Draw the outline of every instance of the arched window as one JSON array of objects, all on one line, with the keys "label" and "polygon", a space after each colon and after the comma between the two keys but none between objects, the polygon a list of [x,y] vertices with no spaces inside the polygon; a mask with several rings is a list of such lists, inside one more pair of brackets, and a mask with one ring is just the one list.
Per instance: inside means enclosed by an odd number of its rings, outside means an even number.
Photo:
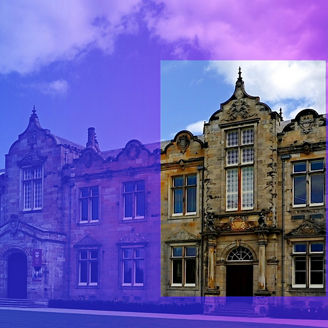
[{"label": "arched window", "polygon": [[253,255],[250,250],[242,246],[239,246],[231,251],[228,256],[227,259],[229,261],[239,261],[237,262],[246,261],[253,261]]}]

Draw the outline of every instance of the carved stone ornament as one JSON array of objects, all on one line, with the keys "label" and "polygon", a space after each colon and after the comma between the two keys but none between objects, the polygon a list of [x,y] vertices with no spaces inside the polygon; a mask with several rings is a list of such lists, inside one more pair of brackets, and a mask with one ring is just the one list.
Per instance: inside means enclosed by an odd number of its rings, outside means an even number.
[{"label": "carved stone ornament", "polygon": [[129,159],[133,160],[139,157],[140,152],[140,148],[135,145],[136,144],[133,144],[129,145],[129,146],[127,150],[127,155]]},{"label": "carved stone ornament", "polygon": [[246,100],[241,97],[243,97],[243,93],[241,89],[237,88],[235,92],[235,96],[237,99],[233,101],[233,102],[229,110],[228,117],[225,121],[232,121],[237,119],[238,118],[244,119],[249,118],[254,116],[254,114],[252,115],[249,113],[250,107]]},{"label": "carved stone ornament", "polygon": [[15,235],[17,232],[20,225],[20,221],[17,216],[12,216],[10,220],[9,226],[10,228],[10,232],[11,230],[12,235]]},{"label": "carved stone ornament", "polygon": [[248,219],[245,217],[236,217],[231,219],[231,230],[234,231],[241,231],[248,230],[250,227],[248,222],[246,220]]},{"label": "carved stone ornament", "polygon": [[315,124],[315,120],[313,116],[314,115],[305,115],[300,118],[299,126],[301,127],[302,131],[304,134],[308,134],[308,133],[312,132],[313,128]]},{"label": "carved stone ornament", "polygon": [[323,235],[325,234],[325,230],[323,226],[320,225],[313,222],[315,221],[309,219],[307,220],[306,220],[299,226],[286,235],[291,237],[300,236],[312,236]]},{"label": "carved stone ornament", "polygon": [[177,142],[177,146],[181,151],[182,153],[186,153],[185,152],[189,146],[190,145],[190,141],[187,135],[182,135],[178,138]]}]

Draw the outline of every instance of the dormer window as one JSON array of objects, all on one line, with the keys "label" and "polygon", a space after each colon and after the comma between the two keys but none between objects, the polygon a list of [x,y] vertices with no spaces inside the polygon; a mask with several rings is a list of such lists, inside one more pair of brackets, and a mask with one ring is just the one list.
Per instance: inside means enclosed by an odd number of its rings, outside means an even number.
[{"label": "dormer window", "polygon": [[35,166],[37,167],[22,168],[22,186],[23,208],[24,211],[33,210],[37,210],[42,209],[43,203],[43,170],[42,166]]}]

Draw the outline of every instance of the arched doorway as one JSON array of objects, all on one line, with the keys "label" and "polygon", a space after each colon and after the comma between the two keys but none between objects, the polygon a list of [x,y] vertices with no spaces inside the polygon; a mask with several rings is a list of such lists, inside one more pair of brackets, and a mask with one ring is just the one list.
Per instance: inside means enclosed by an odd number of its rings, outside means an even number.
[{"label": "arched doorway", "polygon": [[12,298],[21,299],[27,298],[27,259],[24,253],[19,251],[15,251],[8,256],[7,269],[8,267],[7,276],[8,277],[7,294],[8,298]]},{"label": "arched doorway", "polygon": [[252,253],[247,247],[240,246],[235,248],[229,253],[227,257],[226,276],[226,296],[253,296],[253,265],[252,263],[254,259]]}]

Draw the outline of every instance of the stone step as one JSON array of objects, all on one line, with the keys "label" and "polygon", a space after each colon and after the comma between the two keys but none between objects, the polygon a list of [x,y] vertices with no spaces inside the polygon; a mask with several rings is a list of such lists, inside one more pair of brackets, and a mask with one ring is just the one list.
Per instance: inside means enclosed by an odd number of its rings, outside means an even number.
[{"label": "stone step", "polygon": [[4,298],[0,298],[0,307],[16,307],[23,308],[21,307],[32,308],[30,307],[35,308],[47,307],[48,305],[47,301],[36,301],[28,299],[20,299]]}]

